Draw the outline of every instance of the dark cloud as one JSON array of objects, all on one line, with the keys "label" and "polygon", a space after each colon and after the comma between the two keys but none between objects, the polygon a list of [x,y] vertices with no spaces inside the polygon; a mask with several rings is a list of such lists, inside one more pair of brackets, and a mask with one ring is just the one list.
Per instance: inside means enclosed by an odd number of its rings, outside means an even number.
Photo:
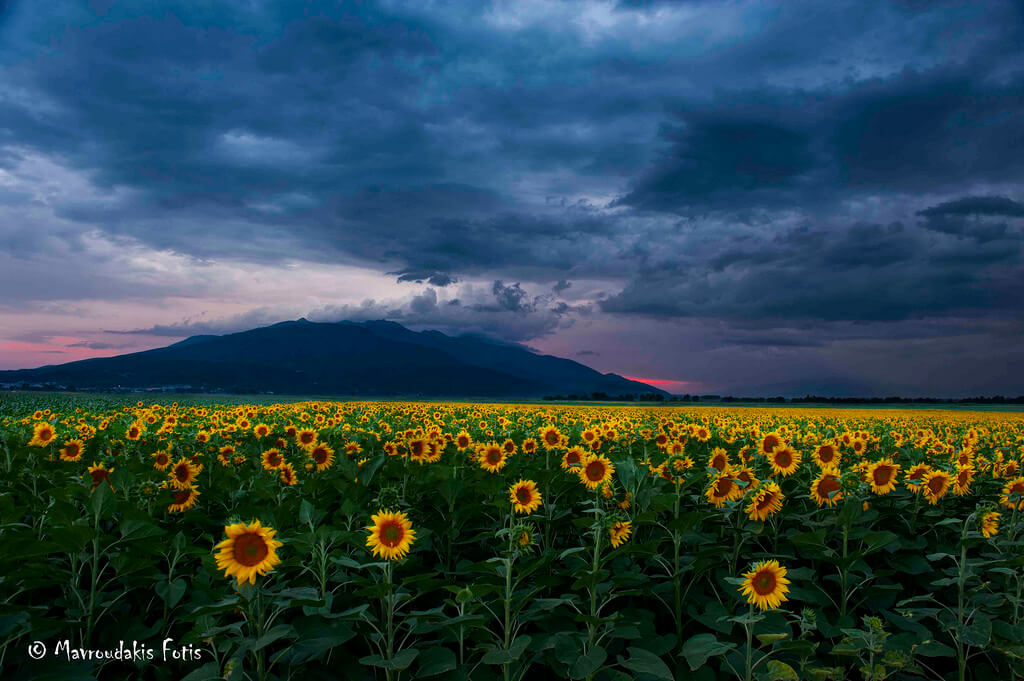
[{"label": "dark cloud", "polygon": [[85,348],[97,350],[118,349],[126,348],[131,346],[120,344],[116,344],[98,341],[82,341],[68,344],[65,347],[74,348]]},{"label": "dark cloud", "polygon": [[418,271],[406,269],[396,272],[392,272],[389,274],[398,274],[397,280],[399,283],[408,282],[422,283],[426,282],[434,286],[444,287],[458,282],[458,279],[448,274],[434,271]]},{"label": "dark cloud", "polygon": [[[605,318],[632,330],[642,317],[663,324],[698,322],[714,326],[715,353],[802,352],[821,359],[815,370],[839,380],[824,357],[838,342],[865,354],[913,337],[948,359],[963,329],[939,323],[946,345],[922,330],[924,320],[1004,321],[1021,312],[1024,162],[1024,15],[1019,2],[854,1],[785,3],[624,0],[612,8],[582,3],[346,3],[117,3],[0,3],[0,313],[50,302],[194,299],[197,312],[220,281],[203,279],[205,264],[231,261],[254,273],[267,264],[357,265],[396,277],[406,298],[310,308],[311,319],[391,318],[413,325],[491,333],[517,340],[544,339]],[[295,316],[255,299],[250,312],[225,320],[200,315],[138,331],[159,337],[226,332]],[[878,338],[837,339],[846,323],[884,326]],[[996,342],[1021,342],[1020,330],[1006,329]],[[652,336],[635,337],[638,348],[650,347]],[[583,340],[605,359],[615,354]]]},{"label": "dark cloud", "polygon": [[918,215],[927,217],[948,216],[968,216],[973,215],[1019,217],[1024,217],[1024,204],[1002,196],[971,196],[947,202],[919,211]]}]

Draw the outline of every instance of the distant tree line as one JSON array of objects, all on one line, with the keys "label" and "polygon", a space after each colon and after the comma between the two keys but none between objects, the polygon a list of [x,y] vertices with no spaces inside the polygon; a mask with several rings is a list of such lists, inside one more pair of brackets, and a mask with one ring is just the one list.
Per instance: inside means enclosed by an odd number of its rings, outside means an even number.
[{"label": "distant tree line", "polygon": [[782,396],[768,397],[744,397],[713,395],[666,395],[655,393],[610,395],[603,392],[595,392],[588,394],[547,395],[542,399],[550,401],[600,401],[635,402],[698,403],[702,402],[798,404],[803,403],[854,404],[1024,404],[1024,396],[1010,397],[999,395],[988,397],[981,396],[961,398],[907,397],[892,396],[886,397],[831,397],[815,395],[787,398]]}]

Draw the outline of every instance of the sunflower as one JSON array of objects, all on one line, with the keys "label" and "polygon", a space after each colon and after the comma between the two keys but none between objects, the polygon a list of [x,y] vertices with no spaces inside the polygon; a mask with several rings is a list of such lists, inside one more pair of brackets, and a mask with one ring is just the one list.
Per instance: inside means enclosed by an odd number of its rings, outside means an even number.
[{"label": "sunflower", "polygon": [[841,456],[839,451],[833,443],[827,443],[819,446],[813,454],[813,459],[820,469],[828,468],[838,468],[841,460]]},{"label": "sunflower", "polygon": [[410,521],[404,512],[394,512],[379,510],[377,514],[372,516],[373,524],[365,528],[370,532],[366,542],[367,547],[371,548],[373,555],[388,560],[402,559],[407,554],[415,537],[415,532]]},{"label": "sunflower", "polygon": [[253,431],[256,436],[260,438],[266,437],[270,435],[271,431],[270,427],[266,423],[261,423],[253,427]]},{"label": "sunflower", "polygon": [[783,602],[787,601],[788,585],[790,581],[786,579],[787,569],[774,560],[757,563],[751,571],[743,574],[743,582],[738,591],[747,597],[747,602],[755,605],[762,610],[767,610],[776,608]]},{"label": "sunflower", "polygon": [[998,533],[1000,516],[999,512],[992,511],[983,515],[981,532],[985,538],[990,538]]},{"label": "sunflower", "polygon": [[84,447],[84,443],[79,439],[73,439],[65,442],[64,447],[59,450],[60,458],[62,461],[71,462],[76,462],[81,459]]},{"label": "sunflower", "polygon": [[895,464],[891,459],[886,458],[869,464],[866,471],[867,481],[871,486],[872,492],[877,495],[885,495],[895,490],[897,477],[901,467],[899,464]]},{"label": "sunflower", "polygon": [[294,468],[291,463],[283,463],[278,470],[279,481],[286,485],[291,486],[295,485],[297,483],[297,479]]},{"label": "sunflower", "polygon": [[774,473],[784,476],[788,476],[795,472],[799,466],[802,460],[802,455],[791,447],[787,445],[781,445],[776,447],[768,454],[768,458]]},{"label": "sunflower", "polygon": [[524,513],[528,515],[537,509],[541,505],[542,499],[540,494],[534,481],[521,479],[509,488],[510,501],[513,505],[514,513]]},{"label": "sunflower", "polygon": [[602,484],[610,480],[615,470],[613,465],[609,459],[602,455],[592,455],[583,460],[581,468],[578,470],[579,480],[591,490],[598,488]]},{"label": "sunflower", "polygon": [[912,466],[907,472],[903,481],[908,490],[917,493],[921,491],[924,478],[931,473],[931,467],[923,463]]},{"label": "sunflower", "polygon": [[973,466],[968,465],[966,466],[958,467],[956,475],[953,480],[953,491],[956,496],[965,496],[969,494],[974,474],[974,470]]},{"label": "sunflower", "polygon": [[168,452],[169,451],[160,450],[150,455],[154,460],[154,468],[159,471],[165,471],[172,461]]},{"label": "sunflower", "polygon": [[[732,466],[728,455],[725,449],[716,447],[712,452],[708,460],[707,466],[721,472],[728,470]],[[675,453],[682,453],[680,452],[672,452]]]},{"label": "sunflower", "polygon": [[194,507],[197,503],[200,492],[193,487],[182,490],[173,490],[174,502],[168,506],[168,512],[173,513],[179,513]]},{"label": "sunflower", "polygon": [[478,456],[478,461],[481,468],[491,473],[495,473],[502,469],[507,463],[507,458],[504,452],[498,444],[492,441],[480,448]]},{"label": "sunflower", "polygon": [[755,488],[761,482],[759,480],[750,468],[745,467],[737,471],[732,471],[732,476],[738,481],[742,483],[742,491],[745,493]]},{"label": "sunflower", "polygon": [[273,528],[261,526],[257,519],[250,524],[237,523],[225,526],[224,530],[228,538],[216,545],[215,550],[218,569],[224,570],[226,576],[235,576],[239,585],[247,581],[250,585],[255,584],[256,575],[265,575],[281,562],[275,550],[284,544],[273,538],[276,532]]},{"label": "sunflower", "polygon": [[145,428],[139,424],[133,424],[126,430],[125,437],[129,440],[134,441],[138,441],[145,430]]},{"label": "sunflower", "polygon": [[92,482],[92,488],[95,489],[99,484],[105,480],[107,480],[109,485],[109,474],[114,470],[113,468],[107,469],[103,463],[99,463],[93,462],[93,465],[88,467],[87,471],[91,478]]},{"label": "sunflower", "polygon": [[583,461],[589,454],[581,446],[574,446],[566,451],[562,458],[561,467],[564,470],[570,470],[577,466],[582,465]]},{"label": "sunflower", "polygon": [[741,488],[733,477],[727,473],[721,473],[713,478],[705,492],[705,496],[709,502],[713,504],[716,508],[720,508],[730,501],[740,498],[743,493]]},{"label": "sunflower", "polygon": [[551,425],[540,429],[539,434],[540,441],[546,449],[558,449],[562,444],[563,435],[556,426]]},{"label": "sunflower", "polygon": [[50,444],[56,438],[56,434],[55,430],[51,424],[47,422],[40,422],[33,425],[33,436],[27,445],[38,447],[44,447]]},{"label": "sunflower", "polygon": [[264,469],[269,471],[276,470],[284,463],[284,459],[280,452],[277,448],[272,448],[262,453],[262,466]]},{"label": "sunflower", "polygon": [[1000,500],[1000,504],[1008,509],[1024,510],[1024,477],[1018,477],[1006,483],[1001,493]]},{"label": "sunflower", "polygon": [[199,468],[193,464],[189,459],[182,457],[172,465],[169,475],[171,484],[175,489],[185,489],[193,485]]},{"label": "sunflower", "polygon": [[516,452],[516,445],[512,439],[506,439],[501,446],[503,451],[509,456],[513,456]]},{"label": "sunflower", "polygon": [[532,438],[528,438],[522,442],[521,449],[524,454],[532,454],[538,451],[538,442]]},{"label": "sunflower", "polygon": [[951,482],[951,475],[945,471],[940,470],[936,470],[927,475],[924,479],[922,487],[923,494],[928,501],[930,505],[936,505],[939,499],[943,497],[949,490]]},{"label": "sunflower", "polygon": [[427,453],[428,445],[429,444],[428,439],[421,437],[411,439],[407,442],[407,446],[409,453],[409,458],[413,461],[422,462]]},{"label": "sunflower", "polygon": [[760,445],[760,452],[766,456],[770,455],[778,448],[782,447],[785,443],[781,435],[776,432],[771,432],[763,436]]},{"label": "sunflower", "polygon": [[820,507],[827,506],[832,507],[843,498],[841,481],[839,470],[832,468],[825,468],[812,483],[810,492],[811,496]]},{"label": "sunflower", "polygon": [[335,459],[334,454],[334,450],[324,443],[319,443],[310,449],[308,453],[314,464],[317,472],[321,472],[329,468],[333,465]]},{"label": "sunflower", "polygon": [[777,483],[773,481],[769,481],[754,492],[745,510],[751,520],[764,521],[782,509],[782,503],[785,497]]},{"label": "sunflower", "polygon": [[466,430],[463,430],[455,436],[454,441],[458,451],[464,451],[472,445],[472,438]]},{"label": "sunflower", "polygon": [[317,431],[310,429],[302,429],[297,432],[295,437],[300,447],[306,448],[311,446],[317,442],[318,436]]},{"label": "sunflower", "polygon": [[520,524],[514,527],[512,531],[513,539],[521,551],[534,543],[534,537],[532,529],[528,525]]},{"label": "sunflower", "polygon": [[626,542],[630,537],[632,532],[631,521],[619,521],[612,524],[609,530],[611,544],[613,548],[617,548]]}]

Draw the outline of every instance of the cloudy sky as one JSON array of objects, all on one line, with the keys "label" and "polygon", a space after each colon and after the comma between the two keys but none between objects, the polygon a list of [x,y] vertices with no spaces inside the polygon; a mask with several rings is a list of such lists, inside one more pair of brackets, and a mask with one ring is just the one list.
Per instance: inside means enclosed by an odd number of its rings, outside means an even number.
[{"label": "cloudy sky", "polygon": [[392,319],[417,329],[486,333],[620,374],[658,380],[674,392],[963,396],[1024,393],[1024,13],[1020,2],[731,1],[386,0],[358,3],[233,2],[229,3],[0,0],[0,368],[32,367],[161,346],[195,333],[224,333],[287,319]]}]

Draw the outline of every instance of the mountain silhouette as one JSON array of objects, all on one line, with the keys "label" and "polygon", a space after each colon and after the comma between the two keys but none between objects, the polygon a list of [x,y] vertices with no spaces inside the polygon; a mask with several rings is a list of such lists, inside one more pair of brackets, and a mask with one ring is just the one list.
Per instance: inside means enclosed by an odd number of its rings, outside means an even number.
[{"label": "mountain silhouette", "polygon": [[205,391],[386,396],[535,397],[554,393],[667,394],[657,388],[613,374],[603,374],[575,361],[536,353],[520,345],[501,342],[475,335],[450,336],[436,331],[415,332],[391,321],[316,323],[301,319],[231,334],[194,336],[163,348],[105,358],[90,359],[32,369],[0,371],[0,384],[53,384],[91,390],[176,386]]}]

